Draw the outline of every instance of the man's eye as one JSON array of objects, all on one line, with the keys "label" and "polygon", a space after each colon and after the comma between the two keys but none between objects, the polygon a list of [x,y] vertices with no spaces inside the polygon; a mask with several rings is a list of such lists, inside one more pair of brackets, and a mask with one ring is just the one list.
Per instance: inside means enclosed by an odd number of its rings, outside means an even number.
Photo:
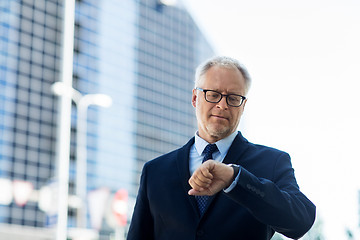
[{"label": "man's eye", "polygon": [[218,93],[214,93],[212,91],[209,95],[208,94],[209,98],[215,99],[219,97],[220,95]]},{"label": "man's eye", "polygon": [[230,95],[228,96],[229,100],[230,101],[235,102],[240,101],[240,97],[235,95]]}]

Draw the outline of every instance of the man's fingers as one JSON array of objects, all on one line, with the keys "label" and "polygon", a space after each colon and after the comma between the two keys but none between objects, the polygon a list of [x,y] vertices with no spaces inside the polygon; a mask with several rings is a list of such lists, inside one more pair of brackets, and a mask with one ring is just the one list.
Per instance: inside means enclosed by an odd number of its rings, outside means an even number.
[{"label": "man's fingers", "polygon": [[208,168],[204,166],[205,167],[200,167],[199,170],[201,173],[199,177],[202,179],[210,179],[210,181],[213,177],[213,176],[210,172]]},{"label": "man's fingers", "polygon": [[203,191],[204,189],[209,187],[212,181],[208,178],[205,178],[203,175],[199,174],[200,175],[195,174],[189,179],[189,183],[191,187],[197,191]]},{"label": "man's fingers", "polygon": [[189,195],[199,196],[204,195],[206,194],[204,192],[203,195],[201,191],[197,191],[194,189],[190,189],[188,192]]},{"label": "man's fingers", "polygon": [[192,188],[188,193],[190,195],[207,195],[212,192],[209,189],[213,183],[213,179],[214,177],[211,171],[214,167],[214,162],[213,160],[209,160],[204,163],[195,171],[191,177],[188,182]]},{"label": "man's fingers", "polygon": [[189,183],[193,190],[194,189],[196,191],[202,191],[203,189],[203,187],[197,183],[194,179],[191,178],[189,181]]},{"label": "man's fingers", "polygon": [[191,178],[189,180],[189,184],[194,188],[197,190],[199,190],[199,188],[205,188],[209,186],[211,184],[213,176],[207,169],[199,168],[199,169],[195,171]]},{"label": "man's fingers", "polygon": [[209,188],[212,182],[213,176],[210,172],[207,166],[204,164],[194,172],[188,182],[192,188],[189,192],[190,195],[205,195],[208,191],[207,189]]},{"label": "man's fingers", "polygon": [[200,196],[206,196],[204,195],[208,196],[213,195],[213,194],[210,188],[203,189],[200,191],[198,191],[193,188],[194,189],[190,189],[188,192],[189,195]]},{"label": "man's fingers", "polygon": [[192,178],[199,184],[201,185],[202,184],[210,184],[212,181],[213,175],[206,170],[201,170],[200,168],[200,171],[196,172],[193,176]]}]

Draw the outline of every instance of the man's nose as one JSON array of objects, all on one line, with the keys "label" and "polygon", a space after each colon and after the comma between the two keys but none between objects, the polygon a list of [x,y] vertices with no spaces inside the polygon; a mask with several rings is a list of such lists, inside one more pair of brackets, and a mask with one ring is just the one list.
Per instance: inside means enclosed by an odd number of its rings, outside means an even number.
[{"label": "man's nose", "polygon": [[227,100],[226,102],[226,97],[225,96],[220,100],[221,101],[217,103],[217,107],[223,109],[227,109],[228,107]]}]

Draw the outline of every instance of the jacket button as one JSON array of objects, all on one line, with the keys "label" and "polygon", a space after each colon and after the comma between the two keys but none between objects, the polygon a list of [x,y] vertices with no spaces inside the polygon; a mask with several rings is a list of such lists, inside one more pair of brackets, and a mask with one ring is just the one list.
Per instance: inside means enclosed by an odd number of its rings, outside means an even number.
[{"label": "jacket button", "polygon": [[202,230],[198,230],[196,233],[196,235],[200,237],[204,235],[204,231]]}]

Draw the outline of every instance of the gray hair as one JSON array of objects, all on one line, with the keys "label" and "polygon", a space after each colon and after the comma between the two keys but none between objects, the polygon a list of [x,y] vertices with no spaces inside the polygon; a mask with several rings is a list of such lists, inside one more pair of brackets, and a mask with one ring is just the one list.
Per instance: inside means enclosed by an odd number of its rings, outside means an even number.
[{"label": "gray hair", "polygon": [[245,94],[247,94],[250,88],[251,82],[251,78],[246,68],[237,60],[233,58],[225,56],[215,56],[205,61],[197,67],[195,75],[195,87],[197,87],[200,82],[201,77],[206,74],[207,71],[213,66],[218,66],[226,68],[234,69],[238,69],[241,73],[245,80]]}]

